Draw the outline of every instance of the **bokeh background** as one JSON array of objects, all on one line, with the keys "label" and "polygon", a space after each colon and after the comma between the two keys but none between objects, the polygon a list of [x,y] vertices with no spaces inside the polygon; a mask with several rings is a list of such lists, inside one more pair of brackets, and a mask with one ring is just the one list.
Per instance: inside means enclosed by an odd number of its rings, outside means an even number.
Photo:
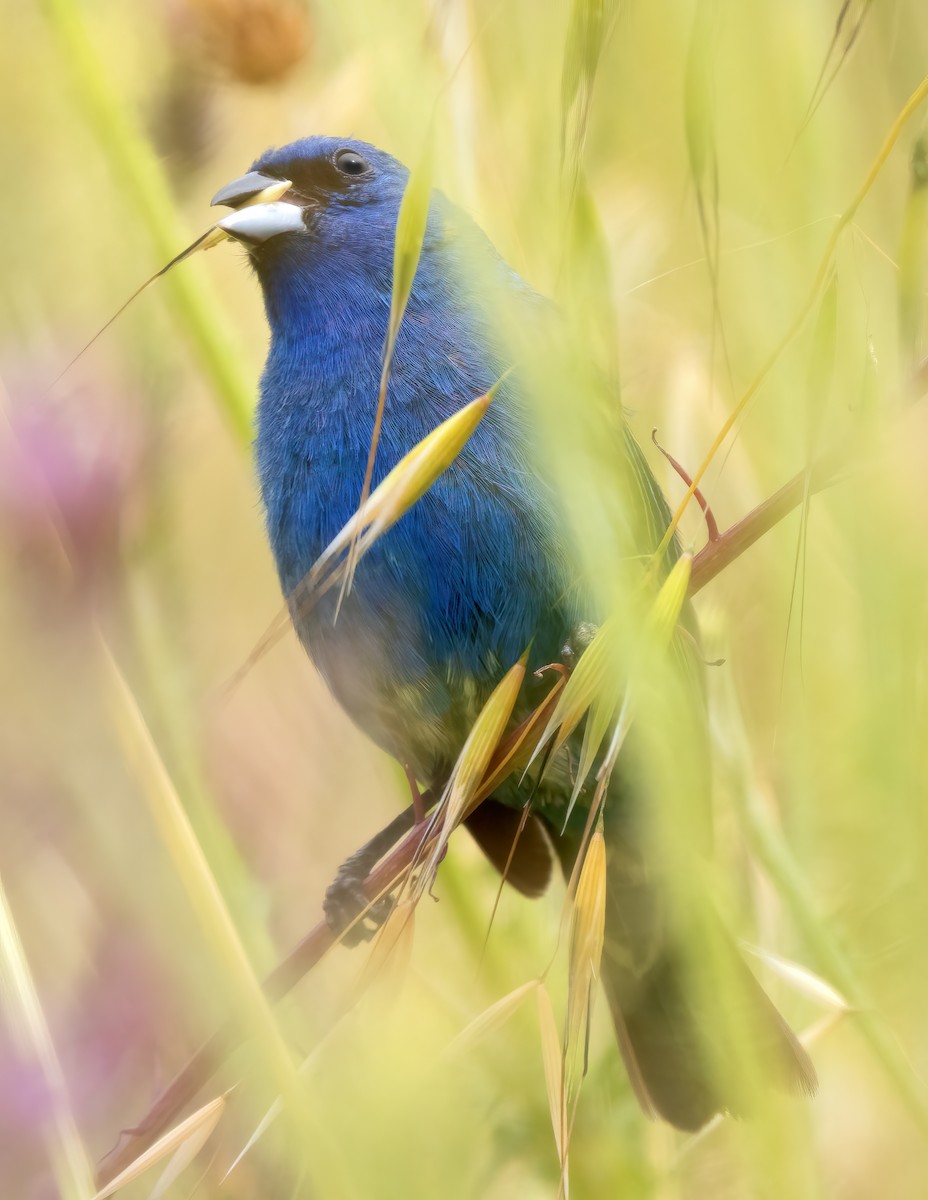
[{"label": "bokeh background", "polygon": [[[614,352],[630,422],[674,501],[683,487],[649,443],[650,429],[692,471],[805,304],[829,238],[928,66],[928,8],[918,0],[755,3],[531,0],[162,0],[142,6],[107,0],[4,0],[0,46],[0,237],[0,868],[4,964],[0,1037],[0,1195],[89,1197],[86,1173],[228,1011],[234,984],[154,812],[166,793],[180,798],[258,976],[313,923],[336,865],[407,802],[401,775],[340,713],[290,635],[227,686],[281,607],[250,464],[250,413],[267,338],[259,295],[239,250],[223,245],[150,288],[58,383],[59,371],[130,292],[211,223],[208,198],[265,148],[311,132],[356,134],[416,163],[432,125],[437,183],[475,215],[508,259],[540,290],[559,295],[571,233],[564,223],[564,167],[579,164],[593,331]],[[738,934],[806,970],[793,985],[767,971],[767,984],[797,1029],[809,1031],[822,1085],[815,1101],[783,1104],[759,1123],[724,1123],[693,1140],[652,1125],[637,1111],[599,1004],[571,1153],[571,1194],[582,1197],[924,1197],[928,1186],[928,567],[926,300],[928,106],[910,117],[840,239],[810,310],[709,470],[704,486],[721,525],[730,525],[828,446],[851,444],[854,470],[811,503],[804,546],[795,514],[699,596],[712,680],[719,860]],[[307,1068],[300,1121],[278,1121],[219,1186],[277,1091],[263,1051],[238,1053],[201,1095],[204,1103],[238,1082],[210,1139],[169,1195],[555,1197],[559,1182],[533,1004],[457,1056],[442,1054],[453,1037],[492,1002],[544,970],[555,948],[564,889],[534,904],[506,892],[483,952],[497,882],[463,836],[442,868],[434,903],[420,905],[410,964],[389,995],[342,1020],[365,952],[334,951],[278,1010],[279,1029]],[[682,524],[685,543],[704,540],[695,505]],[[581,460],[558,463],[558,479],[585,476]],[[158,1170],[125,1191],[148,1196]]]}]

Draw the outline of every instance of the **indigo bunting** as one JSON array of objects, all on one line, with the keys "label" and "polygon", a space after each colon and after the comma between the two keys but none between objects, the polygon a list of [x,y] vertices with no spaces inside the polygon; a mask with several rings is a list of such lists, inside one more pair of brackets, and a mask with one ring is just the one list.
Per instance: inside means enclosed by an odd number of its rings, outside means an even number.
[{"label": "indigo bunting", "polygon": [[[246,175],[219,191],[213,202],[237,209],[218,224],[246,248],[262,289],[272,339],[260,386],[256,454],[269,539],[298,634],[337,700],[363,730],[423,784],[441,783],[456,760],[476,715],[501,677],[530,644],[532,668],[583,650],[580,630],[596,617],[577,582],[569,541],[555,498],[535,471],[526,383],[519,370],[507,376],[486,415],[455,462],[364,558],[336,619],[334,591],[310,609],[292,601],[315,559],[356,510],[369,451],[391,303],[395,230],[409,172],[392,157],[364,142],[310,136],[261,156]],[[724,1030],[709,1029],[689,979],[681,925],[666,921],[628,814],[642,800],[620,779],[606,797],[607,925],[602,973],[628,1075],[645,1110],[683,1129],[697,1129],[718,1112],[743,1112],[745,1099],[708,1051],[726,1040]],[[506,265],[470,219],[435,191],[417,269],[393,355],[373,483],[446,417],[493,386],[512,364],[495,314],[500,297],[517,313],[516,323],[546,337],[558,315]],[[511,864],[509,879],[529,895],[543,891],[551,872],[551,844],[567,870],[578,850],[577,831],[560,827],[572,784],[565,769],[548,779]],[[756,1034],[779,1082],[795,1090],[814,1090],[815,1070],[787,1025],[732,950]],[[669,511],[638,447],[622,422],[625,454],[636,489],[631,505],[642,551],[653,550],[669,522]],[[495,865],[505,864],[525,795],[513,777],[468,822]],[[245,205],[282,179],[292,184],[279,201]]]}]

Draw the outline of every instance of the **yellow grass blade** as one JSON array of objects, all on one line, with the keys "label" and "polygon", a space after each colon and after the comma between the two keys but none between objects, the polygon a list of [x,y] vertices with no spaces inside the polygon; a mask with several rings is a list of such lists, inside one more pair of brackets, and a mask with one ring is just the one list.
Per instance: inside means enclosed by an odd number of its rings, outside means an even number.
[{"label": "yellow grass blade", "polygon": [[424,873],[420,882],[420,892],[433,876],[451,834],[476,798],[492,757],[506,729],[524,680],[528,654],[527,650],[518,663],[509,670],[494,690],[478,716],[459,756],[436,812],[436,819],[441,820],[441,828],[431,855],[429,869]]},{"label": "yellow grass blade", "polygon": [[614,719],[617,705],[615,700],[610,701],[599,697],[593,701],[588,714],[573,790],[566,810],[563,823],[565,828],[582,789],[588,777],[610,725]]},{"label": "yellow grass blade", "polygon": [[[564,819],[565,827],[607,733],[620,709],[627,719],[621,729],[614,730],[608,757],[611,764],[605,777],[607,781],[630,720],[627,690],[623,701],[623,688],[627,688],[627,682],[614,677],[618,650],[614,624],[608,620],[595,634],[570,677],[532,759],[553,739],[555,753],[583,720],[587,719],[574,786]],[[659,646],[668,643],[672,637],[687,595],[693,556],[684,553],[676,562],[664,581],[647,615],[647,630]]]},{"label": "yellow grass blade", "polygon": [[673,635],[687,595],[693,560],[691,554],[682,554],[678,559],[662,584],[648,614],[648,627],[659,644],[668,644]]},{"label": "yellow grass blade", "polygon": [[846,1015],[844,1010],[832,1009],[824,1014],[810,1026],[806,1027],[799,1035],[799,1040],[803,1047],[807,1049],[816,1044],[828,1033],[839,1024]]},{"label": "yellow grass blade", "polygon": [[[492,402],[505,374],[487,393],[471,402],[441,424],[404,456],[369,497],[363,510],[357,510],[322,552],[306,576],[291,593],[288,599],[294,617],[307,611],[327,591],[345,578],[347,558],[334,566],[339,555],[354,544],[356,548],[356,565],[375,543],[428,489],[456,458]],[[229,683],[232,687],[291,627],[291,613],[286,606],[275,618]]]},{"label": "yellow grass blade", "polygon": [[369,510],[370,525],[359,548],[359,557],[416,503],[458,456],[488,409],[499,387],[499,381],[490,391],[479,397],[454,414],[429,434],[401,460],[369,498],[377,504]]},{"label": "yellow grass blade", "polygon": [[528,765],[533,750],[537,733],[545,712],[566,685],[567,677],[562,674],[558,678],[545,699],[521,725],[512,743],[489,775],[484,778],[477,793],[477,800],[487,799],[493,793],[502,781],[517,770]]},{"label": "yellow grass blade", "polygon": [[602,817],[589,842],[574,897],[570,945],[570,960],[569,975],[571,983],[583,984],[598,977],[604,939],[606,884],[606,855]]},{"label": "yellow grass blade", "polygon": [[[369,495],[382,423],[393,353],[417,269],[426,228],[432,188],[432,145],[430,129],[421,160],[410,174],[399,209],[395,236],[391,308],[372,436],[358,508],[364,510]],[[356,540],[349,547],[340,601],[350,589],[358,559]]]},{"label": "yellow grass blade", "polygon": [[[162,276],[172,267],[183,261],[193,253],[206,251],[229,239],[231,235],[215,224],[210,230],[158,272],[154,278]],[[270,184],[259,192],[234,206],[236,211],[260,204],[278,201],[292,186],[292,180],[277,180]]]},{"label": "yellow grass blade", "polygon": [[[220,1182],[220,1187],[230,1177],[249,1152],[280,1115],[283,1107],[279,1096],[269,1107],[243,1147],[225,1172]],[[303,1060],[299,1067],[299,1074],[304,1077],[308,1074],[311,1067],[315,1065],[321,1053],[330,1043],[334,1035],[342,1026],[343,1017],[333,1023]],[[316,1120],[316,1129],[320,1123]]]},{"label": "yellow grass blade", "polygon": [[615,661],[616,648],[615,627],[611,621],[606,621],[593,637],[570,676],[547,726],[532,757],[532,762],[550,742],[554,741],[554,753],[559,749],[578,725],[595,701],[607,693],[606,683]]},{"label": "yellow grass blade", "polygon": [[421,497],[458,456],[491,404],[499,383],[488,392],[471,402],[439,425],[402,458],[320,554],[299,590],[306,589],[318,598],[344,576],[348,564],[346,559],[326,577],[325,571],[337,556],[357,540],[356,564],[381,536],[391,528]]},{"label": "yellow grass blade", "polygon": [[[231,237],[224,229],[215,224],[138,286],[132,293],[68,362],[55,379],[52,386],[56,385],[125,311],[149,286],[196,253],[205,252]],[[237,208],[243,208],[279,199],[292,185],[291,180],[276,181],[252,197],[242,202]]]},{"label": "yellow grass blade", "polygon": [[744,948],[762,962],[775,974],[786,982],[795,990],[827,1008],[839,1012],[848,1012],[852,1010],[852,1005],[839,991],[807,967],[756,946],[744,944]]},{"label": "yellow grass blade", "polygon": [[580,1082],[585,1071],[586,1046],[594,982],[598,979],[604,941],[606,889],[606,855],[601,816],[600,822],[589,841],[574,898],[569,948],[568,1006],[564,1045],[567,1104],[572,1112],[578,1098]]},{"label": "yellow grass blade", "polygon": [[460,1031],[445,1048],[441,1055],[442,1059],[451,1058],[469,1050],[485,1037],[503,1025],[522,1004],[524,1000],[540,986],[540,980],[534,978],[519,986],[495,1002],[482,1012]]},{"label": "yellow grass blade", "polygon": [[608,787],[609,782],[620,752],[632,723],[632,711],[631,696],[627,694],[620,710],[611,736],[610,743],[597,774],[597,783],[592,806],[594,810],[598,809]]},{"label": "yellow grass blade", "polygon": [[177,1149],[167,1164],[162,1175],[149,1195],[149,1200],[161,1200],[169,1189],[182,1173],[195,1159],[205,1144],[221,1118],[222,1108],[217,1108],[211,1122],[204,1121],[200,1127],[192,1131],[188,1137]]},{"label": "yellow grass blade", "polygon": [[545,1082],[553,1133],[561,1171],[561,1186],[564,1197],[568,1195],[567,1117],[563,1062],[560,1038],[549,994],[542,983],[537,989],[536,994]]},{"label": "yellow grass blade", "polygon": [[170,1154],[175,1155],[151,1196],[150,1200],[155,1200],[164,1193],[183,1168],[194,1158],[216,1127],[224,1112],[227,1093],[209,1102],[163,1136],[93,1197],[93,1200],[106,1200],[137,1179],[155,1164]]},{"label": "yellow grass blade", "polygon": [[[432,187],[432,148],[431,131],[429,131],[423,153],[418,163],[411,171],[399,209],[394,246],[393,283],[386,358],[391,357],[417,270],[428,217]],[[384,370],[390,369],[388,361]]]},{"label": "yellow grass blade", "polygon": [[391,1004],[399,994],[407,976],[413,948],[415,925],[415,902],[407,899],[396,904],[379,930],[359,976],[355,995],[359,999],[375,985],[381,1002],[385,1006]]}]

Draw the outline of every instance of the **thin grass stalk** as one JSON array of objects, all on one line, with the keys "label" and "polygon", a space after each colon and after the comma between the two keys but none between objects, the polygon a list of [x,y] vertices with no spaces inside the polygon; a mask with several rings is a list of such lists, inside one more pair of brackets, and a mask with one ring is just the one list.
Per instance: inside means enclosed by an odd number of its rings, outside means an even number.
[{"label": "thin grass stalk", "polygon": [[[126,102],[115,94],[104,59],[98,54],[85,27],[82,6],[72,0],[42,0],[49,24],[60,46],[62,60],[70,69],[79,99],[116,180],[126,196],[134,216],[145,225],[160,259],[169,259],[191,241],[157,157],[131,117]],[[165,281],[173,313],[184,335],[189,338],[216,395],[222,415],[237,441],[244,446],[250,445],[252,434],[253,383],[242,363],[235,341],[225,329],[220,304],[197,263],[189,263],[180,271],[170,273]]]},{"label": "thin grass stalk", "polygon": [[870,8],[872,0],[860,0],[853,21],[848,20],[852,5],[850,0],[842,0],[832,35],[804,116],[793,142],[793,150],[832,86],[855,44]]},{"label": "thin grass stalk", "polygon": [[800,516],[800,523],[795,552],[781,674],[781,689],[784,681],[794,607],[799,589],[799,625],[798,638],[800,669],[802,662],[802,636],[804,625],[804,605],[811,498],[812,469],[818,453],[826,406],[834,372],[837,307],[837,273],[833,272],[828,286],[822,298],[813,338],[806,406],[806,446],[807,462]]},{"label": "thin grass stalk", "polygon": [[925,284],[925,260],[928,243],[928,128],[923,127],[923,131],[916,141],[911,158],[909,191],[905,207],[897,256],[899,265],[898,300],[901,349],[905,365],[910,372],[918,362],[920,350],[924,344]]},{"label": "thin grass stalk", "polygon": [[840,215],[826,245],[809,290],[796,315],[757,374],[723,423],[679,504],[655,554],[654,561],[658,565],[670,544],[685,510],[716,454],[746,407],[763,385],[812,312],[830,276],[833,259],[842,234],[850,224],[880,173],[908,121],[928,96],[928,75],[913,92],[897,116],[857,193]]},{"label": "thin grass stalk", "polygon": [[167,626],[151,582],[140,568],[127,580],[133,635],[145,676],[145,694],[159,738],[164,738],[164,756],[180,791],[197,838],[206,853],[211,870],[229,906],[231,916],[252,960],[264,964],[274,962],[275,949],[263,923],[255,915],[256,883],[208,788],[193,732],[197,727],[185,666]]}]

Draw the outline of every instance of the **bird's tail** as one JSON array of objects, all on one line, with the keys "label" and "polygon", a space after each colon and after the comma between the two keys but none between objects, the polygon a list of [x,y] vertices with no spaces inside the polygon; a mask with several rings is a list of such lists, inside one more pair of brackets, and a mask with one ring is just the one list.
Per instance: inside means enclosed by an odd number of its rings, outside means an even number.
[{"label": "bird's tail", "polygon": [[[644,1111],[684,1130],[697,1130],[718,1113],[747,1116],[759,1083],[771,1083],[790,1091],[813,1094],[817,1084],[814,1067],[802,1046],[723,932],[712,922],[710,955],[717,970],[694,969],[693,938],[705,937],[706,926],[694,922],[692,908],[684,918],[670,919],[668,899],[648,875],[639,856],[613,840],[607,851],[607,905],[602,977],[628,1074]],[[717,989],[706,985],[709,980],[718,980]]]}]

